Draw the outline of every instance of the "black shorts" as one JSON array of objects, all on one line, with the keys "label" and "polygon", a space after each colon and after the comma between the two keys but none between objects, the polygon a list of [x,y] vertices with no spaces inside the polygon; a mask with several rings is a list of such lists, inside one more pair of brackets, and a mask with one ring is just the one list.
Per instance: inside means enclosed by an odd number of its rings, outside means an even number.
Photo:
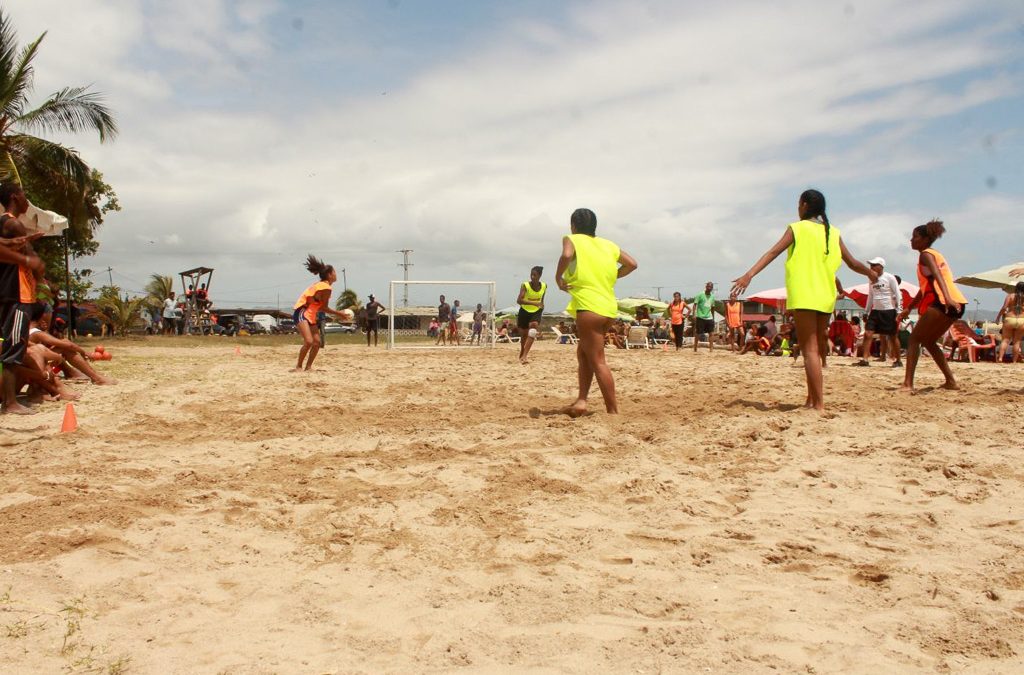
[{"label": "black shorts", "polygon": [[897,313],[895,309],[889,310],[872,310],[869,314],[865,326],[866,330],[882,335],[895,335],[898,331],[898,326],[896,320]]},{"label": "black shorts", "polygon": [[696,320],[696,332],[699,334],[709,334],[714,333],[715,327],[715,321],[712,319],[704,319],[698,317]]},{"label": "black shorts", "polygon": [[4,303],[0,308],[0,336],[3,340],[0,350],[0,362],[5,366],[17,366],[22,364],[28,344],[29,328],[29,323],[33,305],[25,303]]},{"label": "black shorts", "polygon": [[369,333],[371,331],[375,333],[379,332],[379,321],[378,317],[369,318],[369,316],[366,321],[365,332]]},{"label": "black shorts", "polygon": [[940,301],[935,301],[929,307],[934,308],[945,315],[950,319],[957,320],[961,319],[964,315],[966,307],[966,304],[961,304],[960,309],[957,310],[950,306],[943,305]]},{"label": "black shorts", "polygon": [[517,319],[517,326],[522,330],[526,330],[530,328],[529,324],[534,321],[540,322],[542,316],[543,310],[538,310],[534,312],[529,312],[522,308],[520,308]]}]

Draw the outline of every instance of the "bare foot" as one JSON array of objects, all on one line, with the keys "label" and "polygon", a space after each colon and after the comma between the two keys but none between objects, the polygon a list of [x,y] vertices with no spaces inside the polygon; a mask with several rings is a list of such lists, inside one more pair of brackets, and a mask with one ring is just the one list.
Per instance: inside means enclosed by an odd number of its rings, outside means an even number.
[{"label": "bare foot", "polygon": [[302,370],[302,368],[300,367],[291,368],[289,372],[301,372]]},{"label": "bare foot", "polygon": [[31,409],[16,402],[13,403],[2,408],[2,413],[6,414],[27,415],[36,414],[36,411]]},{"label": "bare foot", "polygon": [[947,390],[958,390],[960,389],[958,385],[955,381],[947,381],[940,387]]},{"label": "bare foot", "polygon": [[900,392],[911,395],[916,395],[916,392],[912,385],[903,384],[899,389]]},{"label": "bare foot", "polygon": [[111,385],[117,385],[117,380],[113,378],[107,377],[98,377],[94,384],[102,386]]},{"label": "bare foot", "polygon": [[73,391],[67,388],[62,388],[60,392],[60,399],[67,401],[73,401],[81,399],[81,394]]},{"label": "bare foot", "polygon": [[577,418],[587,414],[587,402],[584,400],[578,400],[564,409],[565,414],[572,418]]}]

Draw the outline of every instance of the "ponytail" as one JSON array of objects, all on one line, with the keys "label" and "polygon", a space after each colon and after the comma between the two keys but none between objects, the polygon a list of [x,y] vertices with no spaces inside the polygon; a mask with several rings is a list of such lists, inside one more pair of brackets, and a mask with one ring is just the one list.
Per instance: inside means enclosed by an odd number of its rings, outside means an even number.
[{"label": "ponytail", "polygon": [[820,218],[824,225],[825,229],[825,253],[827,257],[830,252],[830,223],[826,213],[826,201],[824,195],[819,191],[815,189],[809,189],[801,193],[800,202],[806,205],[805,217],[810,218]]},{"label": "ponytail", "polygon": [[334,270],[333,266],[329,265],[318,259],[310,253],[305,262],[306,269],[311,273],[318,275],[321,280],[326,280]]},{"label": "ponytail", "polygon": [[929,248],[938,239],[942,237],[946,230],[942,221],[935,219],[923,225],[915,227],[913,233],[929,242]]}]

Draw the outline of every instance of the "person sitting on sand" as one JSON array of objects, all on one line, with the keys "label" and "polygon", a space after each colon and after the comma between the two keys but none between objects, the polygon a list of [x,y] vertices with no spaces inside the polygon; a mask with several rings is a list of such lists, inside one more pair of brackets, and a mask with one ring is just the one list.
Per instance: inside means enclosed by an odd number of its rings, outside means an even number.
[{"label": "person sitting on sand", "polygon": [[555,275],[556,282],[561,290],[572,295],[566,311],[576,319],[578,332],[577,360],[579,388],[577,398],[565,411],[575,418],[586,413],[590,388],[596,376],[608,414],[618,414],[613,375],[605,359],[605,334],[618,311],[614,290],[616,281],[637,269],[637,261],[613,242],[596,236],[597,218],[590,209],[581,208],[574,211],[570,219],[570,235],[564,237]]},{"label": "person sitting on sand", "polygon": [[915,297],[899,315],[898,320],[903,321],[914,307],[918,307],[919,319],[911,334],[907,354],[905,376],[902,391],[914,393],[914,375],[922,347],[928,351],[946,379],[942,388],[955,390],[959,388],[942,350],[937,341],[964,313],[967,299],[953,282],[954,277],[943,255],[933,248],[934,242],[944,234],[945,228],[941,221],[934,220],[913,229],[910,246],[919,253],[918,269],[919,291]]},{"label": "person sitting on sand", "polygon": [[440,326],[439,322],[437,317],[433,317],[430,322],[427,333],[428,337],[437,337]]},{"label": "person sitting on sand", "polygon": [[109,385],[116,384],[116,379],[100,375],[89,363],[90,355],[84,348],[69,340],[64,340],[51,335],[48,331],[52,318],[52,309],[49,305],[42,303],[36,303],[30,324],[29,339],[30,344],[36,344],[44,346],[61,356],[67,368],[65,371],[71,379],[87,379],[98,385]]},{"label": "person sitting on sand", "polygon": [[853,328],[848,320],[845,312],[839,312],[828,328],[827,335],[831,348],[830,352],[840,355],[851,355],[855,344],[855,333]]},{"label": "person sitting on sand", "polygon": [[331,308],[329,303],[333,285],[336,281],[336,272],[333,266],[329,265],[309,254],[304,265],[308,271],[319,276],[319,280],[307,288],[300,296],[294,306],[293,320],[303,340],[303,345],[300,350],[297,364],[293,371],[303,370],[303,361],[307,358],[304,370],[309,371],[320,348],[320,337],[317,317],[320,312],[325,312],[343,321],[347,318],[345,314]]}]

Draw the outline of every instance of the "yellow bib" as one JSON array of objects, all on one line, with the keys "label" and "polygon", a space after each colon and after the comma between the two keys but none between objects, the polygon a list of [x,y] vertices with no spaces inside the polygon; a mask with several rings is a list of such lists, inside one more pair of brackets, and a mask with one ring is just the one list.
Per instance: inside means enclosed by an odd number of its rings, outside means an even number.
[{"label": "yellow bib", "polygon": [[578,311],[588,311],[610,318],[615,318],[618,312],[614,289],[618,274],[620,249],[616,244],[606,239],[580,234],[568,235],[575,249],[575,258],[562,277],[570,287],[571,300],[566,310],[574,318]]},{"label": "yellow bib", "polygon": [[789,247],[786,266],[787,309],[805,309],[830,314],[834,309],[837,293],[835,283],[835,277],[842,260],[839,228],[830,226],[828,246],[829,251],[826,256],[825,225],[815,221],[803,220],[789,225],[794,237],[794,243]]},{"label": "yellow bib", "polygon": [[541,286],[540,291],[534,291],[530,285],[530,282],[523,282],[523,287],[525,287],[524,300],[520,307],[527,312],[534,313],[540,309],[539,305],[543,298],[546,292],[546,282],[540,282]]}]

